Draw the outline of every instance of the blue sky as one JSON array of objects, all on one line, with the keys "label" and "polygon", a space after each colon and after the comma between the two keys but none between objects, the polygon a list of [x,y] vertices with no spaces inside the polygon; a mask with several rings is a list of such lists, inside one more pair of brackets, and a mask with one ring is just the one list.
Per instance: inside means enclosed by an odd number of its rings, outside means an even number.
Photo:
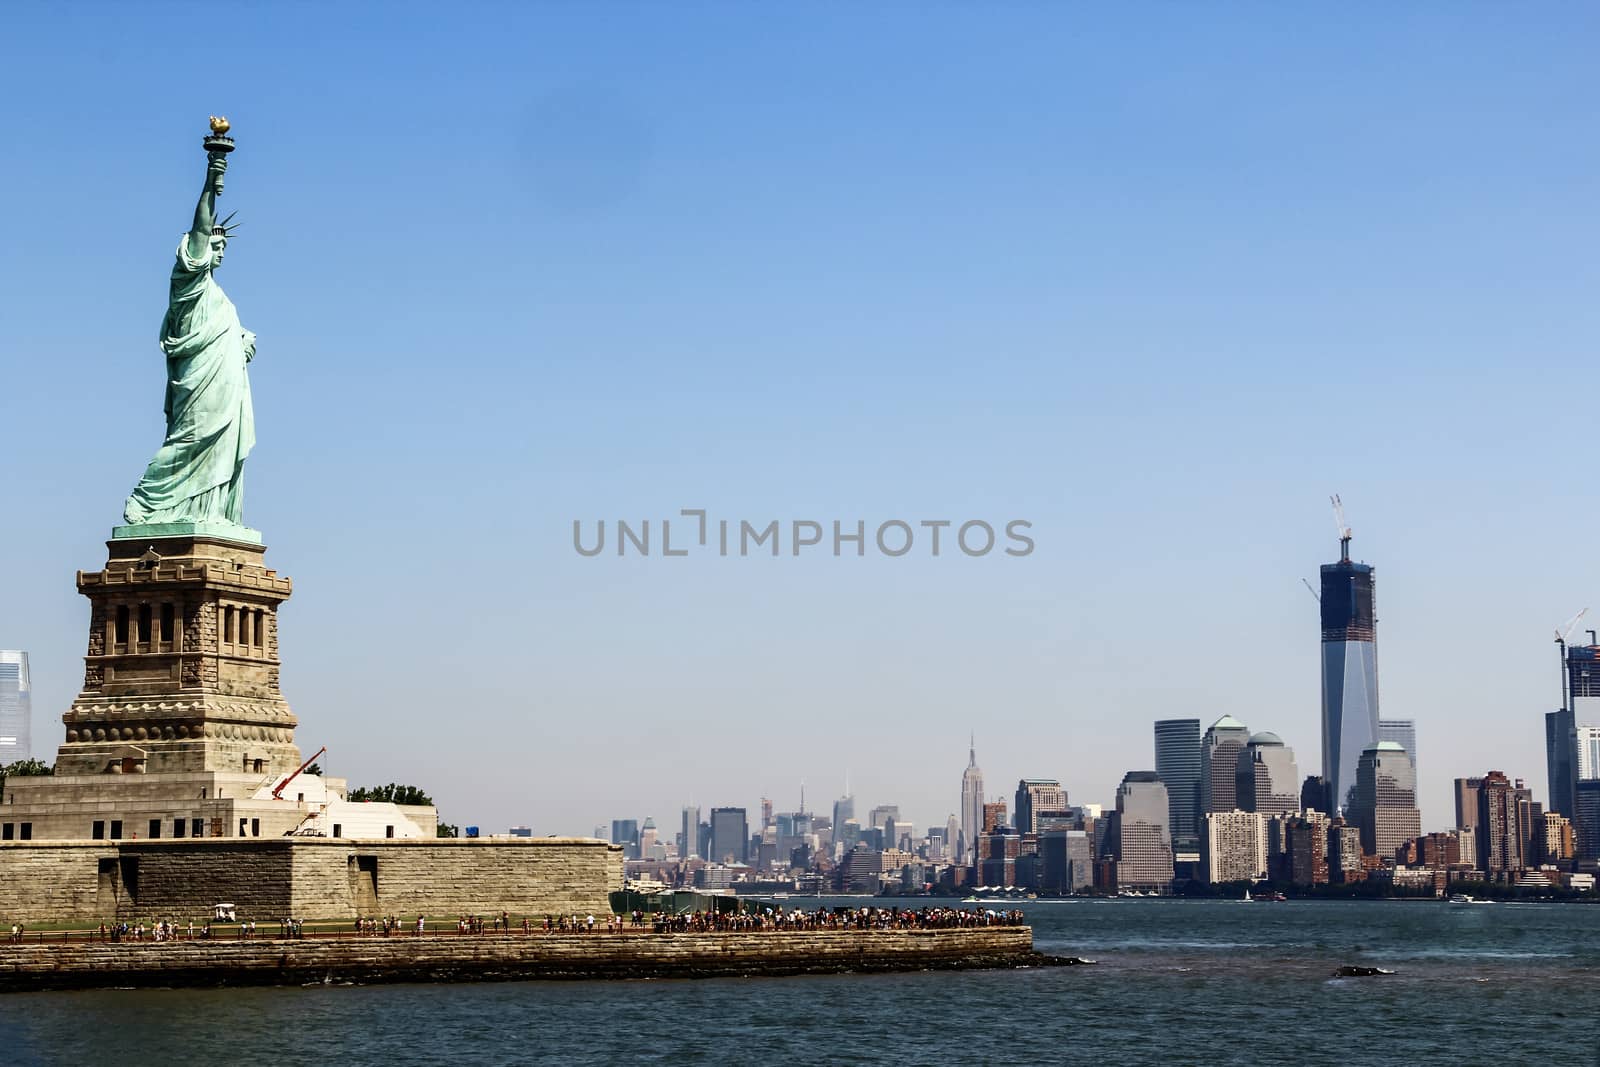
[{"label": "blue sky", "polygon": [[[908,6],[773,8],[620,5],[239,7],[167,5],[7,8],[0,40],[8,240],[0,245],[6,468],[0,645],[32,651],[39,745],[52,748],[77,681],[87,611],[71,575],[101,565],[103,541],[161,434],[161,358],[155,342],[171,255],[200,187],[205,116],[227,113],[238,141],[223,200],[242,225],[219,279],[261,340],[252,373],[260,442],[249,462],[246,516],[297,589],[282,618],[283,679],[307,753],[327,743],[330,774],[424,785],[451,821],[561,833],[646,814],[674,828],[681,803],[794,806],[801,780],[819,810],[850,778],[860,809],[891,801],[921,824],[955,811],[970,729],[993,793],[1025,776],[1060,776],[1075,802],[1109,802],[1123,770],[1150,766],[1152,718],[1231,714],[1286,738],[1306,775],[1319,765],[1316,606],[1300,582],[1337,550],[1327,494],[1344,495],[1359,556],[1378,565],[1382,710],[1418,721],[1425,826],[1450,821],[1449,778],[1497,767],[1545,791],[1541,716],[1559,697],[1551,628],[1600,596],[1585,387],[1600,336],[1596,20],[1580,6]],[[697,506],[733,520],[1029,519],[1038,547],[1029,558],[582,559],[571,548],[571,520],[657,519]]]}]

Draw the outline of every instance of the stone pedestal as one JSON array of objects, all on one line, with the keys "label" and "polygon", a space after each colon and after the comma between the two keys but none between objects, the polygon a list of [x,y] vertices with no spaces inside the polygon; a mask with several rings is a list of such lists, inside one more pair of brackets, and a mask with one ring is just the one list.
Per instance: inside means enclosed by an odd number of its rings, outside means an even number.
[{"label": "stone pedestal", "polygon": [[292,593],[291,581],[263,565],[263,546],[201,533],[149,538],[120,537],[109,542],[109,560],[102,570],[77,574],[77,587],[92,603],[83,689],[63,717],[67,734],[55,768],[58,776],[119,774],[220,772],[271,777],[292,772],[302,760],[294,741],[295,718],[279,689],[277,609]]}]

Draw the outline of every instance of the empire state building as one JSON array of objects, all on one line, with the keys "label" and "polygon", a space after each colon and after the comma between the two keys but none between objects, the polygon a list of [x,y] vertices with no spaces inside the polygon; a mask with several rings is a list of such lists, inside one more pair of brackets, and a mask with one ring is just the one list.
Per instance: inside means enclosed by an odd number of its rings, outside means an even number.
[{"label": "empire state building", "polygon": [[975,762],[975,737],[969,741],[969,764],[962,775],[960,818],[961,840],[958,845],[959,853],[967,864],[973,862],[978,836],[982,829],[984,791],[982,772]]}]

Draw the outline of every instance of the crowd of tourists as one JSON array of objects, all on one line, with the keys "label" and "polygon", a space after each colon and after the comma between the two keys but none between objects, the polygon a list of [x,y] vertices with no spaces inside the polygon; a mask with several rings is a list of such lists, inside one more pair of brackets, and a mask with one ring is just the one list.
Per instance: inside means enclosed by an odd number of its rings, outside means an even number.
[{"label": "crowd of tourists", "polygon": [[[536,922],[526,917],[516,920],[503,910],[498,916],[460,915],[455,932],[462,935],[492,933],[593,934],[853,930],[872,931],[961,928],[1023,925],[1026,920],[1021,910],[964,909],[931,906],[915,909],[869,907],[800,909],[774,905],[758,905],[735,911],[698,911],[670,916],[637,910],[627,914],[548,915]],[[185,928],[170,920],[103,925],[89,935],[108,942],[159,942],[213,938],[212,922],[188,922]],[[381,936],[427,933],[426,918],[420,914],[413,922],[397,916],[355,919],[354,932],[358,935]],[[278,938],[304,938],[304,919],[286,917],[278,920]],[[235,934],[241,941],[258,937],[257,922],[243,919],[236,924]],[[24,940],[23,924],[12,924],[10,940],[15,944]]]},{"label": "crowd of tourists", "polygon": [[[942,907],[911,909],[871,907],[805,910],[777,906],[751,911],[715,913],[701,911],[651,919],[651,929],[656,932],[708,932],[935,929],[1021,925],[1026,921],[1019,910],[1000,911],[979,909],[966,910]],[[643,914],[636,911],[630,915],[634,926],[642,926],[645,921]]]}]

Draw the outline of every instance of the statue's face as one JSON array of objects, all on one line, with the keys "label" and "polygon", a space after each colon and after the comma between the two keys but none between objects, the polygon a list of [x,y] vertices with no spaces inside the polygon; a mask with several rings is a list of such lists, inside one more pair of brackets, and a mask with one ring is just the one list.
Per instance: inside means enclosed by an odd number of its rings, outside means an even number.
[{"label": "statue's face", "polygon": [[227,241],[224,237],[214,235],[210,239],[210,246],[212,254],[212,264],[213,268],[220,266],[223,260]]}]

